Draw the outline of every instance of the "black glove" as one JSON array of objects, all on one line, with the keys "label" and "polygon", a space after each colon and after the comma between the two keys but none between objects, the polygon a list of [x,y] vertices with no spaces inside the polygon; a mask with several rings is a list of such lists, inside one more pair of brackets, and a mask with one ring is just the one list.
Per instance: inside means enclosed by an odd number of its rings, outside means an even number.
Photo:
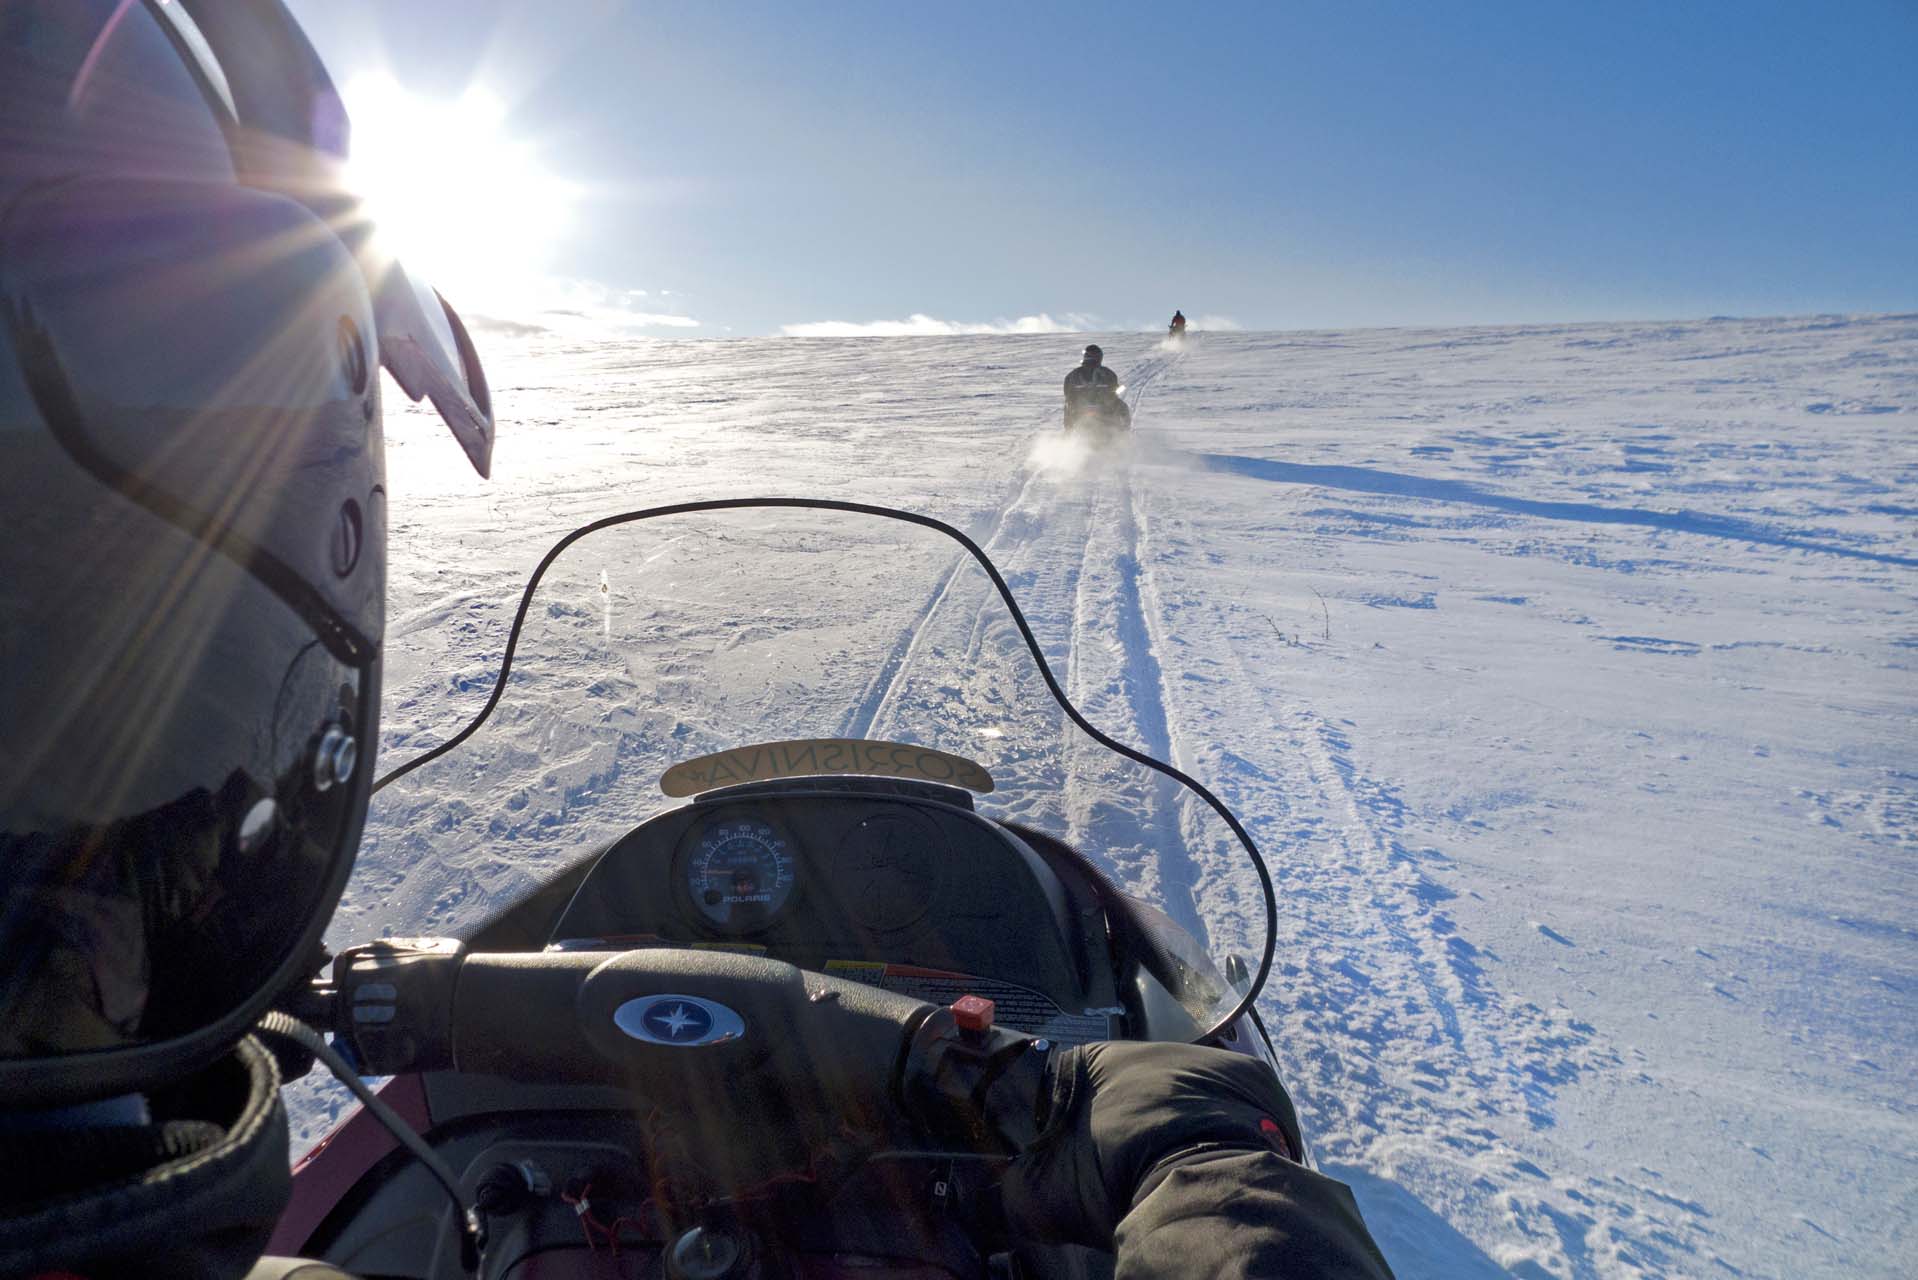
[{"label": "black glove", "polygon": [[1040,1136],[1014,1164],[1002,1186],[1006,1219],[1015,1234],[1116,1252],[1119,1277],[1202,1276],[1390,1277],[1391,1271],[1369,1235],[1348,1188],[1294,1161],[1281,1119],[1290,1119],[1290,1103],[1269,1068],[1245,1055],[1185,1044],[1113,1042],[1058,1052],[1051,1066],[1050,1104]]}]

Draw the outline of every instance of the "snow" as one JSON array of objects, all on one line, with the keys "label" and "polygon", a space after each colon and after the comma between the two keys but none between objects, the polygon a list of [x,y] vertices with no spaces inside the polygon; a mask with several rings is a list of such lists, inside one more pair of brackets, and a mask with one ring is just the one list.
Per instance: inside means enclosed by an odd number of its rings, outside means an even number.
[{"label": "snow", "polygon": [[[893,503],[947,519],[987,542],[1092,719],[1218,788],[1268,851],[1283,900],[1279,960],[1261,1006],[1323,1167],[1350,1184],[1400,1276],[1895,1276],[1918,1239],[1918,946],[1912,856],[1918,840],[1918,315],[1350,332],[1202,334],[1176,351],[1140,334],[1100,339],[1136,404],[1137,447],[1116,464],[1085,459],[1055,439],[1059,382],[1083,340],[1029,335],[608,343],[499,336],[484,344],[502,420],[491,483],[474,478],[436,420],[389,394],[391,610],[381,766],[389,767],[457,729],[486,696],[523,577],[552,540],[588,518],[667,501],[773,492]],[[569,860],[614,810],[558,807],[536,837],[499,791],[444,789],[383,793],[331,942],[465,927]],[[1207,873],[1193,905],[1218,937],[1253,932],[1243,885]],[[292,1090],[299,1146],[318,1137],[339,1105],[309,1082]],[[874,730],[912,709],[910,670],[871,707]],[[620,814],[664,803],[639,770],[626,771]],[[1140,884],[1185,869],[1119,863]],[[1064,798],[1061,821],[1087,822],[1084,796]]]}]

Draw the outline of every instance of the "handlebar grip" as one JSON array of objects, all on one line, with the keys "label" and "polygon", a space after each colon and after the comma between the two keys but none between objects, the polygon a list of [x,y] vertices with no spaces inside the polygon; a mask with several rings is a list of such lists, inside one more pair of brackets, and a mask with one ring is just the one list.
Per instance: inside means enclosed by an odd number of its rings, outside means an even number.
[{"label": "handlebar grip", "polygon": [[393,938],[353,947],[335,958],[332,969],[336,997],[332,1030],[345,1051],[365,1075],[385,1075],[450,1068],[454,1065],[454,995],[466,954],[464,942],[449,938]]},{"label": "handlebar grip", "polygon": [[623,952],[470,953],[455,939],[389,939],[350,950],[336,959],[337,1027],[365,1072],[381,1074],[453,1069],[539,1083],[628,1084],[658,1098],[709,1099],[717,1092],[749,1089],[768,1096],[812,1094],[853,1114],[891,1098],[910,1035],[935,1009],[921,1001],[760,957],[666,948]]},{"label": "handlebar grip", "polygon": [[952,1008],[935,1010],[914,1031],[901,1070],[900,1091],[903,1109],[937,1138],[991,1154],[1016,1154],[1035,1142],[1041,1130],[1049,1091],[1049,1069],[1053,1044],[996,1026],[975,1030],[962,1027]]}]

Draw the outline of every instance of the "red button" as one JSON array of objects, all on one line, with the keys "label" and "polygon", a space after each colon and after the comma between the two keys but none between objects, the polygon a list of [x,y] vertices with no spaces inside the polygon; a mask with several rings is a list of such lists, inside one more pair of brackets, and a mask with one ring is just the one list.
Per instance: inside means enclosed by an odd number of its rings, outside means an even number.
[{"label": "red button", "polygon": [[1287,1158],[1297,1162],[1297,1157],[1282,1128],[1269,1115],[1260,1118],[1259,1128],[1261,1133],[1278,1152]]},{"label": "red button", "polygon": [[977,1032],[989,1029],[994,1020],[995,1006],[992,1000],[972,995],[965,995],[950,1006],[960,1030]]}]

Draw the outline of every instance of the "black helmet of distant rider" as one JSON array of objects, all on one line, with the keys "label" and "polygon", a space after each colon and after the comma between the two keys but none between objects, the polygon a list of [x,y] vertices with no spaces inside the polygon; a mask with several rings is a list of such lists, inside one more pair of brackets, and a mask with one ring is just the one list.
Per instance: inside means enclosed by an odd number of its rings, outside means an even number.
[{"label": "black helmet of distant rider", "polygon": [[457,317],[383,255],[339,177],[348,139],[344,112],[320,62],[278,0],[236,6],[212,0],[10,0],[0,8],[0,495],[10,526],[0,545],[0,1080],[0,1110],[138,1094],[226,1054],[276,995],[305,976],[349,870],[364,818],[377,729],[387,522],[379,370],[384,364],[410,396],[430,395],[483,474],[490,458],[492,411],[476,355]]},{"label": "black helmet of distant rider", "polygon": [[1069,422],[1075,413],[1086,408],[1110,404],[1117,396],[1119,385],[1116,373],[1103,365],[1103,351],[1098,345],[1092,344],[1085,347],[1082,363],[1068,372],[1064,380],[1063,388]]}]

